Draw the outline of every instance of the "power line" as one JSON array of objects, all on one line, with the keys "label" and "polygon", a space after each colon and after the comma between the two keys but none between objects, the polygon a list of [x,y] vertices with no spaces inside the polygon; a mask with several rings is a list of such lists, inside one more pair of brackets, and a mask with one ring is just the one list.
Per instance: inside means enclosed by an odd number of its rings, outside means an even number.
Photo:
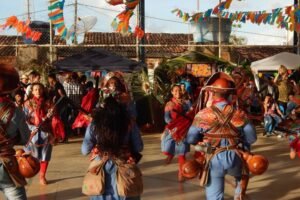
[{"label": "power line", "polygon": [[[248,34],[259,35],[259,36],[272,37],[280,38],[284,39],[285,37],[283,36],[267,34],[258,33],[246,31],[235,31],[235,32]],[[148,16],[144,16],[147,18],[163,21],[177,23],[182,24],[189,25],[189,23],[180,21],[173,20],[160,18],[156,17]],[[120,11],[115,10],[106,8],[99,7],[97,6],[93,6],[86,4],[79,3],[79,5],[91,8],[103,10],[119,13]]]},{"label": "power line", "polygon": [[[103,10],[111,12],[119,13],[120,11],[112,9],[104,8],[96,6],[94,6],[86,4],[79,3],[77,4],[85,7],[96,12],[95,10],[94,9],[97,9]],[[285,37],[277,35],[264,34],[260,33],[251,32],[245,31],[236,31],[234,32],[249,34],[262,36],[269,37],[273,37],[280,38],[284,39]],[[156,17],[149,16],[145,16],[146,18],[163,21],[169,22],[182,24],[189,25],[189,23],[180,21],[173,20],[160,18]],[[45,10],[33,11],[35,12],[30,12],[30,14],[34,14],[44,12],[49,10],[47,9],[43,9]],[[29,13],[23,13],[15,16],[24,16],[28,14]],[[73,3],[65,5],[65,7],[73,6],[75,4]],[[0,21],[8,19],[7,18],[7,17],[5,18],[0,18]]]},{"label": "power line", "polygon": [[[42,10],[31,12],[28,13],[30,14],[34,14],[43,12],[48,11],[48,9],[44,9]],[[22,13],[24,14],[14,15],[18,17],[21,16],[25,16],[29,14],[27,13]],[[1,22],[3,20],[5,20],[9,17],[4,17],[6,18],[0,18]],[[66,7],[71,6],[75,4],[68,4],[66,5],[64,6]]]},{"label": "power line", "polygon": [[[94,6],[86,4],[79,3],[79,5],[87,7],[94,8],[107,11],[119,13],[121,11],[106,8],[98,7],[99,6]],[[189,23],[173,20],[160,18],[149,16],[144,16],[147,18],[156,19],[158,20],[171,22],[183,24],[187,24]]]}]

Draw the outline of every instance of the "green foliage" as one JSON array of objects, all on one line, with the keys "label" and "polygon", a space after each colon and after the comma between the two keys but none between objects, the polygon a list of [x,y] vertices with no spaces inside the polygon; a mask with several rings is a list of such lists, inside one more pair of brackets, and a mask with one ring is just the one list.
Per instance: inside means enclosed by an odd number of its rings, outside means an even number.
[{"label": "green foliage", "polygon": [[232,34],[231,34],[229,39],[229,43],[231,44],[238,45],[246,45],[247,43],[247,39],[244,37],[240,37],[236,35]]},{"label": "green foliage", "polygon": [[208,63],[217,64],[215,65],[219,67],[223,67],[232,66],[227,62],[223,60],[222,60],[215,56],[211,56],[198,52],[189,52],[188,54],[168,60],[164,59],[162,63],[155,69],[154,76],[154,80],[155,84],[154,89],[154,94],[157,99],[162,103],[166,101],[169,93],[170,93],[170,88],[172,84],[178,82],[182,76],[178,75],[178,70],[185,70],[186,64],[189,63]]},{"label": "green foliage", "polygon": [[148,83],[149,83],[148,77],[146,72],[144,71],[133,71],[130,76],[131,88],[133,96],[135,100],[138,100],[142,98],[146,95],[148,95],[143,89],[143,84]]}]

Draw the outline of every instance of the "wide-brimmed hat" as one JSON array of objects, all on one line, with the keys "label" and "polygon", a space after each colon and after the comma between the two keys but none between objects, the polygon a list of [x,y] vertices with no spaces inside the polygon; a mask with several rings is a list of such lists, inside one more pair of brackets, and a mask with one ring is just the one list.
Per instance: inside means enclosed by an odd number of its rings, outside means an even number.
[{"label": "wide-brimmed hat", "polygon": [[235,83],[232,77],[229,75],[223,72],[217,72],[209,78],[205,86],[204,85],[205,90],[206,90],[218,93],[232,93],[236,91]]},{"label": "wide-brimmed hat", "polygon": [[25,74],[23,74],[20,78],[20,80],[24,79],[28,79],[28,76]]},{"label": "wide-brimmed hat", "polygon": [[108,85],[109,80],[113,78],[114,78],[118,79],[120,84],[121,84],[121,87],[125,89],[125,91],[127,90],[126,86],[122,73],[120,72],[114,71],[116,72],[108,72],[105,76],[103,80],[103,87],[107,87]]},{"label": "wide-brimmed hat", "polygon": [[19,76],[18,72],[12,65],[6,64],[0,64],[0,94],[10,93],[11,92],[17,88],[18,88],[19,82]]}]

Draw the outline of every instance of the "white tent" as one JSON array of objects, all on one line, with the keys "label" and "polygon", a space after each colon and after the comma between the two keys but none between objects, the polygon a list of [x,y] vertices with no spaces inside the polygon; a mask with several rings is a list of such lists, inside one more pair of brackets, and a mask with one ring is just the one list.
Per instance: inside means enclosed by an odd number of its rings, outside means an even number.
[{"label": "white tent", "polygon": [[280,65],[283,65],[289,69],[295,69],[299,68],[300,64],[300,56],[296,54],[285,52],[283,52],[261,60],[256,61],[251,63],[251,69],[254,75],[254,77],[255,83],[258,89],[258,91],[260,91],[260,87],[258,73],[260,71],[276,71],[279,69]]},{"label": "white tent", "polygon": [[254,74],[256,74],[260,71],[276,71],[279,69],[280,65],[283,65],[289,69],[295,69],[299,68],[300,64],[300,56],[296,54],[286,52],[282,52],[273,56],[260,60],[253,62],[252,62],[250,67]]}]

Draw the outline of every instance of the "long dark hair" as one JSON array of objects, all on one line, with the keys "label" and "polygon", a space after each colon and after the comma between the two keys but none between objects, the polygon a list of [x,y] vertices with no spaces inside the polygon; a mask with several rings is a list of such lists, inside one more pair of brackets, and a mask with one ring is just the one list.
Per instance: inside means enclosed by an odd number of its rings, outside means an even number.
[{"label": "long dark hair", "polygon": [[99,109],[95,112],[93,117],[95,126],[94,133],[97,139],[97,144],[99,148],[102,152],[106,152],[111,153],[117,155],[119,152],[124,141],[124,136],[128,133],[129,123],[129,118],[126,109],[120,104],[112,97],[107,97],[104,102],[104,107]]}]

